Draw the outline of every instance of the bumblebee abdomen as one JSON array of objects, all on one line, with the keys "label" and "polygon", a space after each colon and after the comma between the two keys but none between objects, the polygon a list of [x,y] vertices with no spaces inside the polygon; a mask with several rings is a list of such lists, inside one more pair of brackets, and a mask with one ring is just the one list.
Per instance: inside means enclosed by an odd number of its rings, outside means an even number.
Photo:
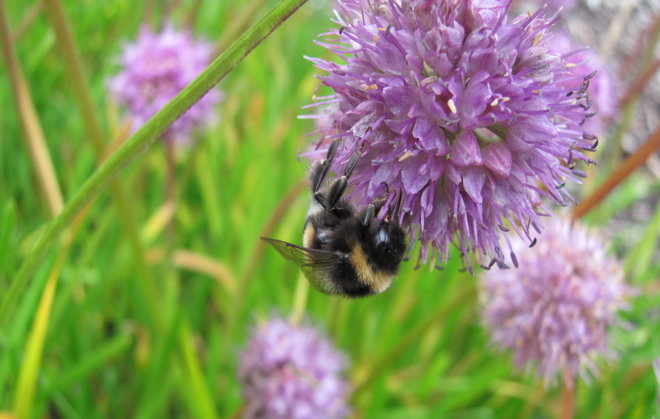
[{"label": "bumblebee abdomen", "polygon": [[309,248],[315,248],[314,243],[316,236],[316,230],[313,224],[314,223],[306,222],[303,232],[303,246]]},{"label": "bumblebee abdomen", "polygon": [[374,290],[368,284],[361,281],[357,272],[351,262],[343,262],[332,266],[328,271],[328,278],[337,290],[335,293],[351,297],[362,297],[374,294]]},{"label": "bumblebee abdomen", "polygon": [[350,262],[355,271],[360,282],[367,285],[372,291],[372,293],[380,293],[386,290],[391,285],[393,276],[392,274],[377,268],[371,263],[361,244],[358,242],[352,247],[350,254]]}]

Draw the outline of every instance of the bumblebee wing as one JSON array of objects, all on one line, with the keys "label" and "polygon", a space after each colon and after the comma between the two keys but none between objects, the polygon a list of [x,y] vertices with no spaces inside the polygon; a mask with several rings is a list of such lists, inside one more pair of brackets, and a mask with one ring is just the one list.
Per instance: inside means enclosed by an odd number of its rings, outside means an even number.
[{"label": "bumblebee wing", "polygon": [[262,237],[263,240],[270,244],[284,257],[302,267],[310,265],[317,265],[321,267],[326,267],[343,259],[344,253],[336,251],[308,248],[300,246],[287,242],[271,238]]},{"label": "bumblebee wing", "polygon": [[322,279],[326,268],[334,264],[343,260],[347,255],[341,252],[318,249],[307,248],[283,241],[266,237],[262,237],[263,240],[270,244],[285,258],[299,265],[305,274],[310,280],[317,281]]}]

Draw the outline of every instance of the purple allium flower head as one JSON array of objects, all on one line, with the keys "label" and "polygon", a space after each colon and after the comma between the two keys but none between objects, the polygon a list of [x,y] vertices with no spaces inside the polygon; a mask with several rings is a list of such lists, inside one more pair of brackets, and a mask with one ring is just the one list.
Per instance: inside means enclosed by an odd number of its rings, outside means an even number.
[{"label": "purple allium flower head", "polygon": [[539,374],[548,382],[553,381],[557,373],[565,373],[564,379],[571,378],[578,374],[586,379],[597,372],[593,357],[598,354],[612,359],[615,355],[608,345],[608,327],[625,324],[615,316],[617,311],[628,308],[626,301],[633,293],[623,281],[623,272],[618,262],[606,252],[603,239],[579,224],[556,220],[546,224],[547,230],[539,238],[538,243],[531,248],[521,240],[514,241],[513,245],[519,259],[519,268],[506,270],[494,269],[483,273],[481,284],[482,290],[483,320],[491,335],[491,341],[501,348],[512,349],[517,367],[535,365]]},{"label": "purple allium flower head", "polygon": [[585,129],[590,130],[598,135],[604,132],[606,121],[614,115],[616,109],[617,95],[616,87],[608,68],[594,50],[578,46],[566,33],[558,32],[549,40],[553,49],[562,54],[565,60],[574,66],[571,70],[573,74],[584,77],[595,72],[595,75],[590,79],[589,94],[594,104],[593,109],[597,113],[593,118],[589,118],[584,125]]},{"label": "purple allium flower head", "polygon": [[243,392],[247,406],[245,414],[246,418],[297,419],[344,418],[350,413],[347,402],[350,387],[342,375],[347,366],[347,359],[332,346],[330,342],[315,329],[309,325],[295,326],[280,318],[274,317],[265,324],[258,325],[253,331],[248,344],[241,356],[239,370],[239,378],[243,385]]},{"label": "purple allium flower head", "polygon": [[331,122],[312,157],[323,156],[331,138],[342,138],[335,162],[335,171],[344,166],[356,150],[363,154],[349,181],[352,188],[350,199],[361,206],[401,190],[403,197],[402,225],[422,243],[420,258],[426,262],[431,252],[446,261],[451,243],[484,264],[494,260],[504,264],[506,257],[499,240],[508,220],[518,233],[529,241],[543,211],[542,197],[563,205],[572,199],[562,185],[585,174],[574,167],[578,160],[591,162],[583,152],[594,150],[597,138],[581,126],[590,115],[587,81],[572,72],[570,63],[549,48],[550,30],[557,16],[546,17],[546,9],[510,20],[506,17],[510,0],[338,0],[336,22],[341,28],[324,34],[320,44],[343,59],[341,64],[318,58],[309,58],[318,68],[328,73],[319,79],[335,93],[315,103],[318,107],[327,104]]},{"label": "purple allium flower head", "polygon": [[[212,44],[194,39],[189,31],[177,31],[167,24],[161,33],[156,34],[146,27],[142,27],[135,43],[125,45],[123,53],[120,58],[121,72],[109,80],[109,88],[116,101],[127,109],[133,121],[134,131],[141,126],[205,69],[212,57]],[[186,142],[193,128],[213,122],[214,118],[213,108],[221,99],[221,93],[214,89],[209,92],[174,123],[165,133],[165,138]]]}]

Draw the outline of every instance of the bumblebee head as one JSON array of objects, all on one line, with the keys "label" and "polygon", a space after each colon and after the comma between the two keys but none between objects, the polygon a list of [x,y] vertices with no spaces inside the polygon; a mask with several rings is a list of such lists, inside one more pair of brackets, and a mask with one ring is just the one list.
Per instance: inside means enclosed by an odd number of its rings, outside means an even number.
[{"label": "bumblebee head", "polygon": [[405,250],[405,234],[399,225],[388,220],[384,220],[379,222],[375,222],[372,227],[372,233],[371,235],[373,252],[372,257],[380,269],[390,272],[396,272],[400,263],[404,256]]}]

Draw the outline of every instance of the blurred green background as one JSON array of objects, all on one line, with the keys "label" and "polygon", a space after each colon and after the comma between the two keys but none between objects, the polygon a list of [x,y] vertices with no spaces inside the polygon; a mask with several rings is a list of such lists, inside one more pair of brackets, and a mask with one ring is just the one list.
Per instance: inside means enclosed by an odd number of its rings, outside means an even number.
[{"label": "blurred green background", "polygon": [[[298,243],[309,200],[304,184],[307,166],[296,157],[312,143],[313,123],[298,118],[319,86],[312,66],[302,55],[328,56],[312,39],[329,26],[330,6],[317,1],[306,5],[243,61],[220,85],[226,97],[217,110],[220,121],[214,128],[196,134],[195,145],[177,154],[175,169],[176,209],[166,206],[167,167],[164,147],[157,143],[118,175],[145,254],[136,254],[111,194],[103,192],[80,219],[70,246],[60,245],[51,251],[11,309],[10,321],[0,329],[0,412],[22,408],[30,417],[239,417],[242,401],[236,370],[239,353],[254,322],[277,312],[287,316],[297,307],[314,324],[321,326],[351,359],[355,418],[426,418],[557,417],[560,410],[560,389],[547,387],[531,373],[515,371],[509,355],[492,349],[480,322],[476,290],[479,279],[461,272],[457,253],[442,270],[414,269],[417,247],[388,293],[360,300],[348,300],[306,291],[298,269],[258,240],[263,234]],[[617,362],[601,363],[601,375],[590,384],[577,384],[577,417],[645,418],[657,415],[657,383],[649,361],[659,354],[658,327],[660,318],[657,246],[660,212],[657,206],[640,233],[631,238],[624,229],[611,228],[613,220],[627,217],[638,202],[658,200],[659,180],[646,170],[638,170],[585,220],[608,232],[615,253],[627,267],[627,280],[641,291],[624,318],[631,328],[613,331],[613,344],[621,356]],[[152,2],[82,0],[63,3],[70,27],[84,62],[93,99],[109,148],[113,138],[121,138],[122,114],[107,96],[106,80],[115,73],[122,43],[133,40],[143,20],[156,27],[168,20],[178,27],[192,21],[194,33],[215,43],[221,51],[275,2],[186,1]],[[54,33],[39,3],[13,0],[6,3],[18,57],[34,100],[65,202],[95,170],[97,163],[86,127],[74,99]],[[35,167],[28,154],[5,65],[0,66],[0,294],[6,288],[51,217],[35,183]],[[620,138],[628,128],[623,121],[610,131],[602,147],[598,159],[605,162],[579,193],[583,196],[604,180],[623,157]],[[30,351],[37,345],[30,335],[39,323],[37,314],[49,274],[59,277],[51,311],[46,313],[42,356]]]}]

